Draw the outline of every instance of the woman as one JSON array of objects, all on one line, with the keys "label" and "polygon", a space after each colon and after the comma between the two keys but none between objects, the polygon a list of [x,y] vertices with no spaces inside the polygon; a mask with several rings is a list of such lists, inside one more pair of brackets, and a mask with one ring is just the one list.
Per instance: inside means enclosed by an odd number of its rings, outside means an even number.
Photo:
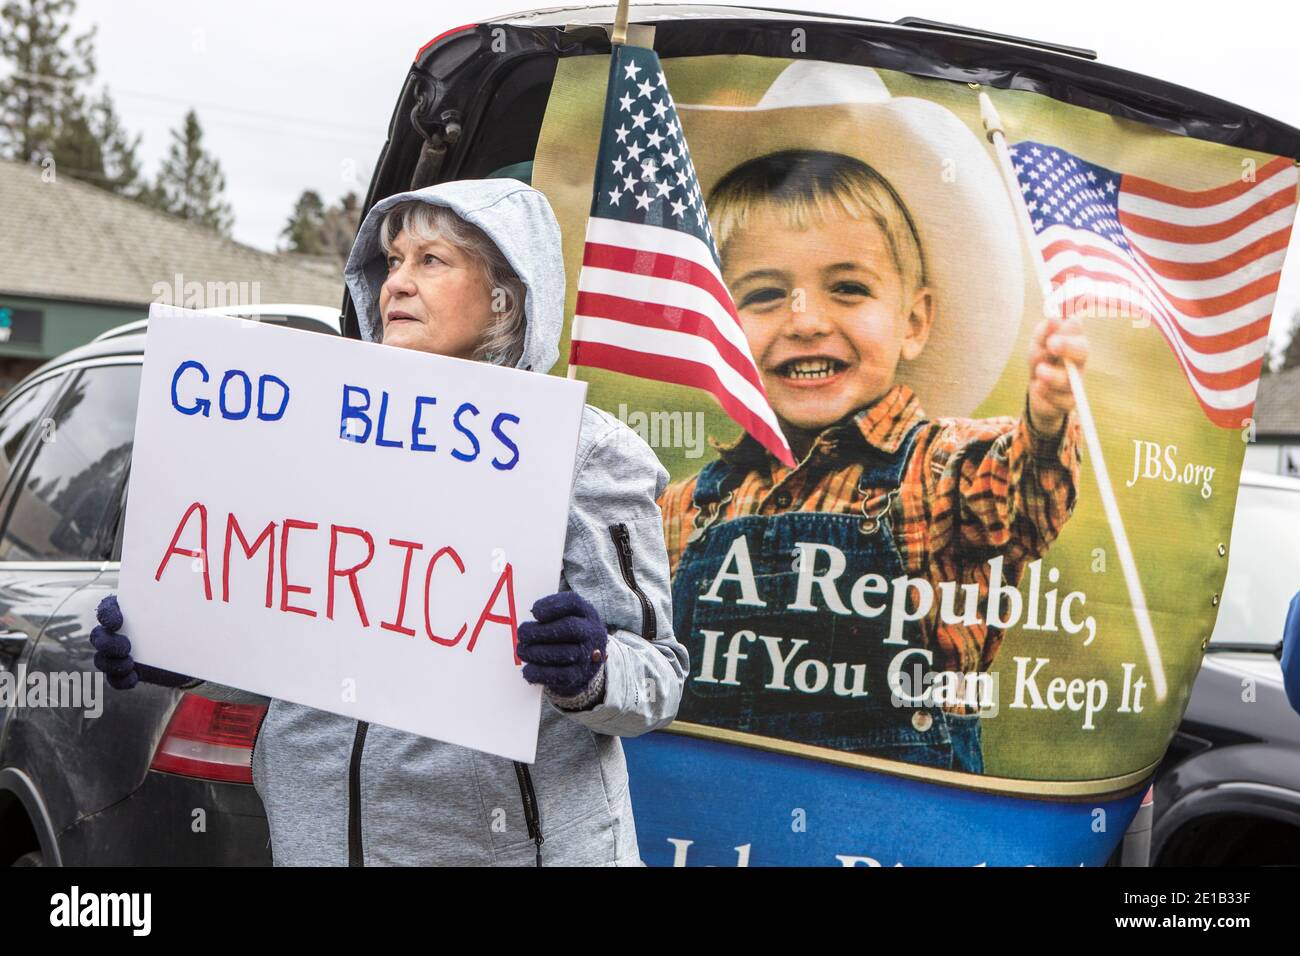
[{"label": "woman", "polygon": [[[544,696],[535,763],[526,764],[272,698],[251,757],[254,782],[266,811],[276,865],[384,864],[475,865],[640,865],[621,736],[634,736],[667,725],[675,716],[688,664],[686,649],[673,637],[666,554],[657,499],[668,477],[649,447],[619,419],[588,405],[582,419],[559,591],[539,600],[517,634],[523,679],[544,686]],[[454,181],[390,197],[373,206],[359,232],[344,272],[365,340],[547,373],[557,359],[566,288],[559,226],[543,194],[515,180]],[[92,631],[97,663],[115,687],[130,688],[139,680],[187,689],[215,699],[244,703],[268,702],[266,698],[134,662],[114,595],[99,605],[100,626]]]}]

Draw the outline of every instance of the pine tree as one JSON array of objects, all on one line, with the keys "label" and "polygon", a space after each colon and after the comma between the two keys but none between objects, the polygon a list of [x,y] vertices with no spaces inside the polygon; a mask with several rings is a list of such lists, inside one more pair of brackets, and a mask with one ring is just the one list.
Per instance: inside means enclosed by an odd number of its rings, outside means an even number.
[{"label": "pine tree", "polygon": [[186,115],[181,129],[172,131],[172,141],[168,155],[163,161],[152,188],[142,197],[149,203],[180,218],[198,223],[229,237],[233,223],[233,211],[224,198],[225,180],[218,161],[203,148],[202,129],[195,111],[191,109]]},{"label": "pine tree", "polygon": [[1282,353],[1279,371],[1300,367],[1300,310],[1292,318],[1290,329],[1290,339]]},{"label": "pine tree", "polygon": [[142,179],[137,151],[141,140],[140,134],[136,134],[134,138],[123,128],[108,90],[106,88],[90,109],[91,127],[99,143],[103,160],[104,181],[99,185],[117,194],[138,199],[146,187]]},{"label": "pine tree", "polygon": [[54,159],[54,170],[130,198],[140,194],[140,171],[136,152],[141,137],[130,138],[121,125],[108,90],[92,101],[82,92],[94,78],[94,29],[69,41],[70,20],[76,0],[9,0],[0,10],[0,57],[11,69],[0,83],[0,153],[14,159],[36,162]]},{"label": "pine tree", "polygon": [[133,140],[121,125],[109,92],[105,89],[95,101],[87,103],[78,93],[66,96],[51,144],[50,153],[56,161],[56,172],[68,175],[127,198],[138,198],[143,188],[137,152],[141,137],[137,134]]},{"label": "pine tree", "polygon": [[[0,58],[10,69],[0,82],[0,154],[21,161],[38,163],[55,154],[64,109],[78,107],[78,87],[92,78],[95,71],[93,51],[94,29],[69,39],[70,19],[76,0],[7,0],[0,9]],[[62,134],[64,144],[78,143],[79,156],[82,147],[75,118]]]},{"label": "pine tree", "polygon": [[287,239],[286,251],[333,257],[342,266],[349,254],[360,222],[360,200],[354,192],[346,193],[337,204],[324,205],[318,193],[308,190],[302,193],[281,235]]},{"label": "pine tree", "polygon": [[360,221],[360,202],[355,192],[348,192],[342,197],[337,205],[331,205],[325,212],[321,226],[323,252],[332,256],[341,263],[345,263],[352,246]]},{"label": "pine tree", "polygon": [[104,186],[106,179],[104,155],[100,141],[94,128],[90,109],[79,94],[71,93],[65,96],[47,151],[54,158],[56,173],[85,181],[98,186]]},{"label": "pine tree", "polygon": [[286,240],[286,251],[314,255],[323,254],[325,250],[322,229],[325,206],[319,194],[311,190],[305,190],[300,196],[281,234]]}]

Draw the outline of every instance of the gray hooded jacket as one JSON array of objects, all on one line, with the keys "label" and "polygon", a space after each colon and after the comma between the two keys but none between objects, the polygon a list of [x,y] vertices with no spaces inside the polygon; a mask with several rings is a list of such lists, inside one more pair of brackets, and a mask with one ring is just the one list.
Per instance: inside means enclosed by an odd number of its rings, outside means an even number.
[{"label": "gray hooded jacket", "polygon": [[[274,862],[278,865],[408,864],[455,865],[640,865],[621,736],[635,736],[664,726],[675,718],[688,665],[687,650],[673,636],[668,565],[657,499],[668,476],[647,444],[618,419],[588,404],[582,419],[561,577],[557,589],[574,589],[594,605],[609,629],[603,697],[586,709],[568,709],[579,701],[544,694],[536,756],[532,766],[277,699],[271,699],[252,756],[253,781],[267,811]],[[385,212],[406,199],[444,205],[490,235],[527,287],[525,344],[517,368],[546,374],[556,362],[563,319],[565,280],[559,225],[543,194],[511,178],[450,182],[386,198],[370,209],[346,265],[346,279],[366,340],[377,341],[382,336],[377,297],[387,272],[378,233]],[[204,681],[187,689],[217,700],[264,703],[267,698]]]}]

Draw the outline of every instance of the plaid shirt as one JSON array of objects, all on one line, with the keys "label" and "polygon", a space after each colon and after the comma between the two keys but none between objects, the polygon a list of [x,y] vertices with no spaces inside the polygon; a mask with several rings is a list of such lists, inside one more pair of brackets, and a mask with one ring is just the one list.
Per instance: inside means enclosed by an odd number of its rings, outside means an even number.
[{"label": "plaid shirt", "polygon": [[[967,673],[987,670],[1002,640],[1002,631],[982,623],[970,626],[940,621],[938,582],[956,581],[955,611],[961,614],[965,599],[961,585],[974,582],[979,588],[981,618],[989,590],[989,558],[1003,555],[1003,580],[1017,584],[1026,565],[1044,554],[1074,509],[1079,478],[1081,430],[1073,410],[1054,439],[1031,428],[1027,410],[1019,417],[927,420],[915,395],[906,385],[895,385],[880,399],[820,433],[811,449],[793,469],[785,467],[747,435],[726,446],[710,440],[725,463],[745,474],[718,520],[795,511],[863,514],[864,500],[857,487],[864,467],[857,456],[865,443],[890,454],[897,451],[911,426],[922,421],[891,514],[894,539],[908,576],[927,579],[935,589],[932,612],[918,623],[925,646],[933,651],[933,669]],[[675,573],[700,510],[691,503],[698,475],[668,485],[660,499],[671,570]],[[872,488],[865,497],[865,511],[875,513],[887,499],[885,490]]]}]

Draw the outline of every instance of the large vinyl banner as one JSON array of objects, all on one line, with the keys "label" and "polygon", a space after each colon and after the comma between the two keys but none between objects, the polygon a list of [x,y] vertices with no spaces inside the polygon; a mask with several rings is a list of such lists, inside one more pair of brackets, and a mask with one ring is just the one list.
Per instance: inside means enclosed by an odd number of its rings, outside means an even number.
[{"label": "large vinyl banner", "polygon": [[[666,59],[614,89],[606,56],[560,60],[532,178],[554,205],[565,236],[570,315],[590,324],[581,347],[622,355],[646,339],[633,326],[721,341],[739,333],[796,465],[789,467],[706,391],[579,363],[590,401],[619,416],[655,448],[673,479],[660,500],[673,579],[674,629],[691,654],[679,719],[667,730],[625,742],[642,856],[656,865],[1100,865],[1131,821],[1183,712],[1221,601],[1239,478],[1273,302],[1298,198],[1295,161],[1189,138],[1031,93],[989,89],[846,64],[738,55]],[[593,189],[615,174],[608,202],[669,224],[701,211],[734,312],[700,304],[709,265],[592,244]],[[620,253],[640,263],[635,284],[612,267]]]}]

